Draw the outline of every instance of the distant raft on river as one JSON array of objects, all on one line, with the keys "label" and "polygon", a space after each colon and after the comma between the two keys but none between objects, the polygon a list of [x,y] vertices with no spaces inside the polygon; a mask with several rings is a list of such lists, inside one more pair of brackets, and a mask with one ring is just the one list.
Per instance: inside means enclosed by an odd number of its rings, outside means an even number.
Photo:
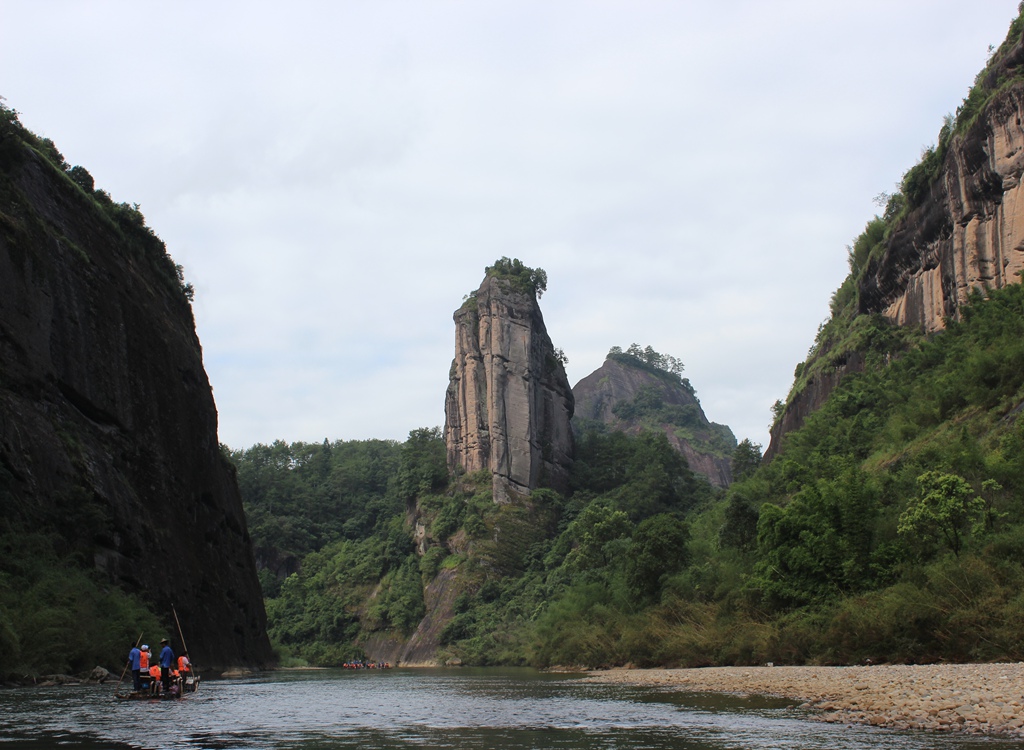
[{"label": "distant raft on river", "polygon": [[378,662],[354,661],[349,662],[345,662],[342,666],[343,669],[391,669],[391,664],[387,662]]}]

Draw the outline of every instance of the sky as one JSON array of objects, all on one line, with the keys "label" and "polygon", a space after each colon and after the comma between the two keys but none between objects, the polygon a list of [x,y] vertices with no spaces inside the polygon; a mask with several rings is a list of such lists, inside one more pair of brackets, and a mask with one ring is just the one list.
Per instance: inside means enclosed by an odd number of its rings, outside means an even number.
[{"label": "sky", "polygon": [[893,190],[958,106],[1018,11],[1011,0],[716,0],[515,0],[321,1],[203,0],[0,0],[0,94],[31,131],[53,140],[70,164],[84,166],[115,201],[137,204],[196,290],[193,310],[219,414],[220,441],[234,448],[281,441],[405,439],[413,428],[441,426],[455,335],[452,315],[497,258],[510,257],[547,271],[549,286],[540,303],[552,343],[566,353],[571,386],[601,366],[609,348],[637,343],[680,358],[708,418],[767,448],[772,403],[786,395],[847,269],[847,248],[879,209],[874,197]]}]

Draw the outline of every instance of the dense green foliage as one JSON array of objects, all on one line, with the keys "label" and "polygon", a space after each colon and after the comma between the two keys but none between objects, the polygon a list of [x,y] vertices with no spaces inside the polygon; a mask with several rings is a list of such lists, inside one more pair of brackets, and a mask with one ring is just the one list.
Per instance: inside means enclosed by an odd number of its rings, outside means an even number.
[{"label": "dense green foliage", "polygon": [[[236,464],[265,590],[272,638],[286,660],[333,665],[359,655],[358,643],[371,637],[406,638],[416,628],[425,611],[425,588],[455,572],[459,593],[441,639],[447,654],[466,663],[526,663],[534,657],[536,623],[553,599],[573,596],[573,587],[581,582],[616,586],[624,592],[623,605],[631,610],[657,600],[666,578],[689,563],[687,511],[710,502],[715,495],[709,485],[691,472],[663,434],[589,433],[582,439],[569,499],[549,490],[537,490],[519,505],[494,504],[489,475],[465,476],[450,484],[439,430],[415,430],[401,446],[370,441],[260,446],[229,454]],[[417,555],[407,518],[413,497],[425,538]]]},{"label": "dense green foliage", "polygon": [[[419,559],[413,552],[412,536],[404,523],[408,503],[416,497],[429,498],[431,492],[448,484],[445,449],[438,428],[414,430],[404,444],[379,440],[257,445],[245,450],[225,451],[238,468],[238,477],[265,593],[272,640],[281,647],[285,656],[320,664],[339,664],[360,654],[353,641],[363,628],[370,630],[395,628],[404,632],[414,628],[424,612]],[[373,589],[380,589],[371,606],[365,603]]]},{"label": "dense green foliage", "polygon": [[[431,598],[446,590],[453,603],[442,615],[441,658],[468,664],[698,664],[955,660],[1023,657],[1024,644],[1024,514],[1024,286],[1017,285],[974,298],[960,320],[932,338],[909,335],[875,318],[858,318],[829,334],[839,341],[856,340],[869,368],[844,378],[824,406],[786,439],[780,456],[762,466],[759,446],[743,440],[732,453],[736,481],[726,493],[717,492],[690,471],[662,433],[586,432],[580,436],[568,496],[544,489],[508,506],[492,502],[489,475],[446,478],[442,440],[436,430],[415,431],[404,445],[392,445],[373,493],[358,501],[323,495],[330,521],[316,525],[321,543],[267,600],[276,642],[291,656],[313,663],[337,663],[372,638],[406,639],[417,626]],[[277,446],[233,454],[243,478],[262,449],[282,452],[272,471],[296,480],[311,469],[324,446]],[[332,445],[333,462],[346,445],[354,476],[373,475],[370,442]],[[261,549],[268,524],[254,523],[254,540]],[[301,513],[282,499],[269,514]],[[413,544],[411,517],[423,531],[418,546]],[[251,486],[242,481],[251,514]],[[351,518],[361,534],[345,532]]]},{"label": "dense green foliage", "polygon": [[90,572],[75,555],[61,554],[63,545],[49,534],[10,530],[0,534],[0,679],[19,678],[23,675],[56,674],[80,674],[100,665],[113,669],[119,666],[140,635],[146,633],[152,636],[169,631],[151,613],[143,601],[112,586],[100,576]]},{"label": "dense green foliage", "polygon": [[[810,607],[820,612],[842,608],[851,597],[866,596],[870,606],[888,606],[941,570],[946,577],[970,572],[992,576],[977,591],[1024,583],[1019,558],[1005,555],[1024,531],[1021,525],[1024,495],[1024,425],[1018,417],[1024,394],[1024,289],[1018,284],[981,298],[978,294],[944,333],[920,342],[860,374],[847,376],[825,405],[797,432],[787,437],[783,455],[732,489],[733,500],[744,496],[759,512],[754,584],[771,608]],[[962,642],[941,640],[939,632],[914,632],[913,642],[888,641],[871,645],[874,654],[905,659],[920,658],[920,654],[956,659],[1019,655],[1022,634],[985,641],[990,627],[976,624],[980,644],[961,652]],[[945,615],[930,614],[929,627],[940,627],[947,617],[972,622],[982,614],[969,596],[934,602]],[[1017,607],[1012,596],[1001,607]]]},{"label": "dense green foliage", "polygon": [[99,665],[111,668],[119,666],[141,633],[153,635],[167,631],[167,623],[160,624],[141,599],[114,586],[96,570],[93,558],[98,541],[106,541],[112,533],[105,505],[89,493],[79,492],[70,497],[48,498],[49,502],[29,503],[17,501],[13,492],[13,478],[0,462],[0,680],[17,679],[25,675],[86,672]]},{"label": "dense green foliage", "polygon": [[547,289],[547,273],[541,268],[529,268],[518,259],[510,259],[504,256],[485,269],[486,275],[502,279],[511,285],[514,289],[539,299]]},{"label": "dense green foliage", "polygon": [[[419,476],[417,467],[425,461],[416,453],[421,443],[412,436],[404,448],[393,441],[346,441],[286,444],[279,440],[269,446],[260,444],[246,450],[229,452],[228,457],[238,466],[238,483],[244,498],[249,528],[257,556],[266,567],[276,571],[294,565],[296,561],[340,539],[359,540],[371,535],[379,525],[405,509],[404,499],[424,483],[427,490],[431,487],[430,475]],[[410,460],[403,462],[403,453],[410,455]],[[435,445],[439,439],[435,433],[432,438]],[[446,470],[441,481],[447,482]]]}]

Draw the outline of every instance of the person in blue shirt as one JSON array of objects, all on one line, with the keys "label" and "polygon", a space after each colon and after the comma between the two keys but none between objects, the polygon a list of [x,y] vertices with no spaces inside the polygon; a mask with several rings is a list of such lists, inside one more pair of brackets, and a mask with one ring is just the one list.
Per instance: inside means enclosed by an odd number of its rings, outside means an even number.
[{"label": "person in blue shirt", "polygon": [[128,657],[128,663],[132,673],[134,691],[141,691],[140,663],[141,655],[141,651],[136,644],[130,651]]},{"label": "person in blue shirt", "polygon": [[170,688],[172,667],[175,662],[175,658],[167,638],[161,640],[162,648],[160,654],[161,677],[165,694]]}]

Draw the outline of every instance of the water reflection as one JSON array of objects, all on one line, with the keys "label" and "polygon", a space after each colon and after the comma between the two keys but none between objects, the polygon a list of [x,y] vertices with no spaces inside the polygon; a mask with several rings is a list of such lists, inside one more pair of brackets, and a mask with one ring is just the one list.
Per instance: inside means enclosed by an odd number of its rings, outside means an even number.
[{"label": "water reflection", "polygon": [[733,750],[763,748],[793,748],[819,750],[896,748],[906,750],[1020,747],[1020,742],[847,727],[809,721],[806,713],[790,702],[754,697],[671,694],[650,689],[585,684],[568,675],[541,675],[530,670],[463,670],[319,671],[279,673],[256,679],[204,683],[202,691],[180,702],[116,702],[109,687],[61,687],[0,692],[0,750],[38,750],[58,745],[69,750],[196,748],[212,750],[358,748],[365,750],[430,747],[435,748],[506,750],[569,748],[581,750]]}]

